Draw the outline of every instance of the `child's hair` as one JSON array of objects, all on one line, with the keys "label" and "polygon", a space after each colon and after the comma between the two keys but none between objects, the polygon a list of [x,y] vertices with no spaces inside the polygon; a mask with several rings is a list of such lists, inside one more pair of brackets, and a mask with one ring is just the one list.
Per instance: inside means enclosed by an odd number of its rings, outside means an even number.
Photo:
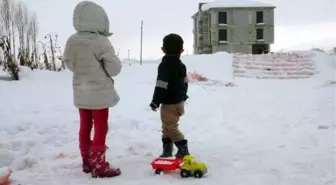
[{"label": "child's hair", "polygon": [[165,50],[165,54],[172,55],[180,55],[183,49],[183,46],[184,42],[181,36],[177,34],[172,33],[170,34],[165,36],[163,40],[163,49]]}]

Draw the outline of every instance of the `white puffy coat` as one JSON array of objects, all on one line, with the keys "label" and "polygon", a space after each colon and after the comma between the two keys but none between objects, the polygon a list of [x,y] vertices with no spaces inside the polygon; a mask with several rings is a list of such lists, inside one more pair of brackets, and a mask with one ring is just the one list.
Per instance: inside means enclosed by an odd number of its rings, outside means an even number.
[{"label": "white puffy coat", "polygon": [[112,107],[118,103],[120,99],[115,89],[113,80],[106,75],[100,62],[103,63],[108,74],[112,77],[117,76],[120,72],[122,68],[121,62],[115,53],[115,51],[112,45],[108,39],[108,37],[112,35],[109,31],[109,20],[107,15],[103,8],[95,3],[88,1],[83,1],[76,6],[73,17],[73,25],[77,33],[73,34],[67,41],[64,53],[63,60],[67,68],[73,72],[73,89],[74,103],[77,108],[88,109],[102,109]]}]

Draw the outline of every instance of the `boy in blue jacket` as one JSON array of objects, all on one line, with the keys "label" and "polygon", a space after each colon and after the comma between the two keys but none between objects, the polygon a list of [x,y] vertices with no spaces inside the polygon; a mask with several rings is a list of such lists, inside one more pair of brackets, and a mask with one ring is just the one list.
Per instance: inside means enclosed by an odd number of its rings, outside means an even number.
[{"label": "boy in blue jacket", "polygon": [[158,72],[156,84],[152,101],[150,104],[151,110],[156,111],[161,106],[160,112],[162,125],[162,137],[163,151],[160,157],[173,157],[173,141],[178,149],[175,157],[184,157],[185,155],[189,155],[188,146],[188,142],[179,129],[179,119],[184,113],[184,102],[188,99],[187,92],[188,88],[187,71],[185,66],[180,59],[181,53],[184,51],[183,46],[183,39],[178,35],[173,33],[164,37],[162,50],[165,54],[161,62],[158,67]]}]

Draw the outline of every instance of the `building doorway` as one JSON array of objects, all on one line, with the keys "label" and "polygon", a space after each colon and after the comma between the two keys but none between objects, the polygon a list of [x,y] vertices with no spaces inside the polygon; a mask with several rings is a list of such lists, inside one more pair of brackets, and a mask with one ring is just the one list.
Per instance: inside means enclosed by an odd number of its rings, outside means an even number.
[{"label": "building doorway", "polygon": [[253,44],[252,47],[252,54],[256,55],[265,54],[269,53],[269,45],[267,44]]}]

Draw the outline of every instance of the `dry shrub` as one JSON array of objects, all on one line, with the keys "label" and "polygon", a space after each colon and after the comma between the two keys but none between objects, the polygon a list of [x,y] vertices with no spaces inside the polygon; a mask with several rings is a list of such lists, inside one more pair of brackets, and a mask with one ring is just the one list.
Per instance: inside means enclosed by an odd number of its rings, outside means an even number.
[{"label": "dry shrub", "polygon": [[15,58],[10,52],[10,43],[7,37],[6,36],[2,36],[0,39],[0,50],[1,48],[4,52],[4,68],[3,70],[9,73],[15,80],[19,80],[19,73],[20,69],[18,64],[16,63]]}]

